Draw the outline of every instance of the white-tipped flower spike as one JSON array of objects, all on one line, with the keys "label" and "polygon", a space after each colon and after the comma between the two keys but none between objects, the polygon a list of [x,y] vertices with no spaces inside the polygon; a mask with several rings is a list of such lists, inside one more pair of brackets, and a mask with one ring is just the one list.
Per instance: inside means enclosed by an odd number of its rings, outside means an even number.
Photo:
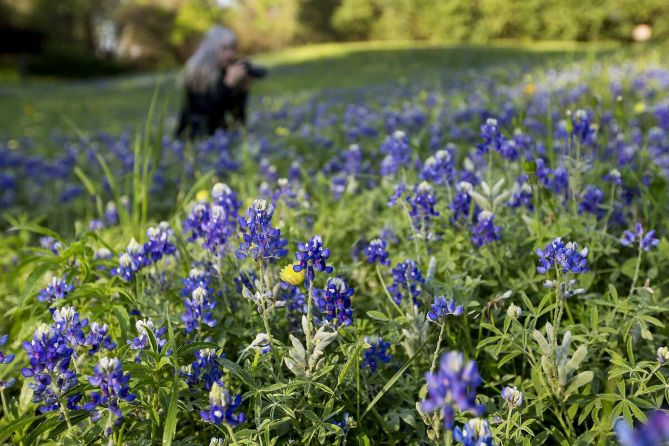
[{"label": "white-tipped flower spike", "polygon": [[657,349],[657,357],[659,364],[663,364],[668,361],[669,361],[669,348],[666,346],[662,346]]},{"label": "white-tipped flower spike", "polygon": [[515,387],[507,386],[502,390],[501,395],[507,402],[510,408],[513,409],[517,408],[521,406],[523,402],[523,394]]},{"label": "white-tipped flower spike", "polygon": [[513,319],[516,319],[522,315],[522,309],[514,304],[512,302],[507,309],[507,316]]}]

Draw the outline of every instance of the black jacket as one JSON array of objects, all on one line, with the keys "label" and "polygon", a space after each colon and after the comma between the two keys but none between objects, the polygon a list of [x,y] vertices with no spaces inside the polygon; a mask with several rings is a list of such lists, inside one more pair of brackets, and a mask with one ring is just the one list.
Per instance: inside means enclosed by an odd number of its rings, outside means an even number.
[{"label": "black jacket", "polygon": [[236,124],[245,125],[246,119],[246,105],[248,93],[247,89],[233,89],[225,85],[223,81],[226,73],[222,73],[219,81],[211,88],[205,92],[197,92],[187,89],[176,132],[177,137],[181,139],[188,139],[212,135],[217,129],[227,129],[230,124]]}]

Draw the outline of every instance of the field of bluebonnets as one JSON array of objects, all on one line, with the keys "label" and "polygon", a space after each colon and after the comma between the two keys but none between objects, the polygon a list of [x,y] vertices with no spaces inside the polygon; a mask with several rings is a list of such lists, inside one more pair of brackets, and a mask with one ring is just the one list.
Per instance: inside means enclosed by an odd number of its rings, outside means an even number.
[{"label": "field of bluebonnets", "polygon": [[0,202],[5,211],[0,246],[0,393],[2,400],[0,443],[30,444],[188,445],[273,444],[656,445],[669,440],[669,416],[661,411],[669,398],[667,333],[669,245],[667,238],[669,155],[669,68],[658,55],[610,53],[596,57],[566,58],[457,69],[349,88],[255,97],[248,133],[219,133],[209,139],[185,144],[170,137],[169,112],[161,111],[158,95],[141,109],[145,117],[126,133],[67,129],[47,142],[12,134],[0,147]]}]

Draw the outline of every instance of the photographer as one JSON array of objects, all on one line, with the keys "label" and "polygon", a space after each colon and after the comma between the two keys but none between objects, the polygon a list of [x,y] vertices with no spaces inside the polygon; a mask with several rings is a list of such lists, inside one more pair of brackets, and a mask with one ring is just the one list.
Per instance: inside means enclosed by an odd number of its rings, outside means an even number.
[{"label": "photographer", "polygon": [[266,73],[264,69],[253,66],[247,61],[237,59],[237,43],[235,34],[225,27],[215,26],[209,30],[196,51],[187,62],[183,74],[183,83],[185,90],[185,97],[176,132],[178,139],[189,139],[211,135],[218,129],[227,129],[232,126],[244,126],[246,118],[246,105],[249,87],[253,78],[264,77]]}]

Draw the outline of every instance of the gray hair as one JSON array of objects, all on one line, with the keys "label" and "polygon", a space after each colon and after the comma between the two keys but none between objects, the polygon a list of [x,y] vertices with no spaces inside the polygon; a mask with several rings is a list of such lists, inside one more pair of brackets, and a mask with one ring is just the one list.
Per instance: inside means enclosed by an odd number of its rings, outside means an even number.
[{"label": "gray hair", "polygon": [[210,88],[219,80],[221,73],[219,62],[219,54],[221,49],[227,46],[236,46],[237,42],[235,33],[231,30],[222,26],[214,26],[205,35],[194,54],[189,58],[184,69],[183,76],[183,81],[186,86],[191,89],[198,92],[202,92],[206,91]]}]

